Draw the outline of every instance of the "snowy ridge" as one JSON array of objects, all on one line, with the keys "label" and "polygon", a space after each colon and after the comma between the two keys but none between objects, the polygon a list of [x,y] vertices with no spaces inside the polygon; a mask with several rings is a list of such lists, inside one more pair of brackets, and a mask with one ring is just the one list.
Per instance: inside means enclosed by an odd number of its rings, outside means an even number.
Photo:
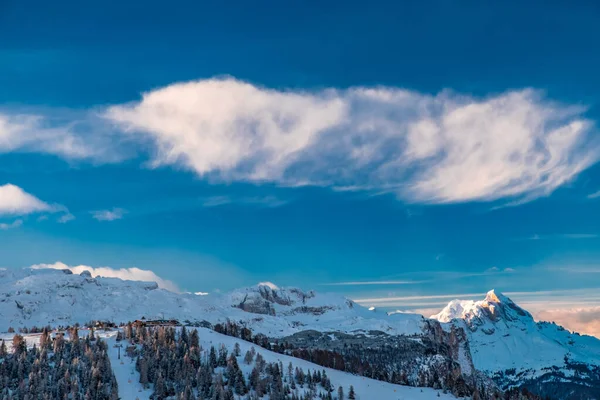
[{"label": "snowy ridge", "polygon": [[97,320],[113,321],[118,323],[140,319],[176,319],[188,325],[221,324],[230,321],[250,329],[254,335],[260,333],[272,339],[299,340],[310,337],[314,349],[319,343],[333,347],[344,334],[349,334],[348,342],[379,346],[383,343],[400,343],[404,346],[411,341],[428,346],[426,351],[434,351],[432,357],[446,357],[460,367],[457,373],[469,376],[478,374],[473,368],[488,374],[501,388],[558,381],[600,389],[600,340],[570,332],[552,323],[536,322],[530,314],[498,291],[491,290],[482,301],[454,300],[439,313],[428,319],[416,314],[402,313],[383,313],[365,308],[339,295],[318,293],[294,288],[280,288],[270,283],[264,283],[223,294],[198,295],[190,293],[176,293],[161,289],[153,282],[126,281],[115,278],[93,277],[87,272],[77,275],[67,271],[47,269],[37,270],[27,268],[18,270],[0,270],[0,332],[5,332],[10,328],[70,325]]},{"label": "snowy ridge", "polygon": [[[253,334],[261,333],[272,339],[290,340],[291,335],[318,332],[328,339],[341,343],[340,338],[345,335],[355,341],[368,341],[379,346],[392,339],[397,343],[413,343],[419,354],[423,355],[423,367],[432,378],[439,367],[441,376],[446,376],[450,371],[458,376],[462,373],[453,361],[457,357],[461,365],[467,360],[464,371],[471,373],[470,355],[450,353],[444,338],[452,336],[442,331],[440,324],[414,314],[398,314],[389,316],[384,313],[375,313],[341,296],[291,288],[280,288],[268,283],[235,290],[230,293],[200,296],[190,293],[175,293],[159,288],[154,282],[132,282],[113,278],[91,277],[90,273],[73,274],[69,271],[20,269],[0,271],[0,332],[13,328],[70,325],[97,320],[113,321],[119,323],[140,319],[176,319],[187,325],[222,324],[228,322],[249,328]],[[397,393],[399,397],[428,399],[438,395],[439,391],[404,388],[383,382],[376,382],[371,389],[385,393]],[[130,375],[131,370],[119,362],[115,369]],[[351,375],[333,371],[334,375],[347,376],[341,380],[346,383]],[[355,381],[364,383],[367,378],[353,377]],[[288,357],[294,364],[307,362]],[[9,339],[13,334],[4,334],[4,338]],[[458,352],[465,348],[457,345]],[[242,340],[223,336],[229,340]],[[217,334],[207,329],[209,335]]]},{"label": "snowy ridge", "polygon": [[0,333],[10,328],[52,325],[68,325],[96,320],[123,322],[142,318],[153,319],[176,319],[181,321],[218,323],[230,320],[242,322],[254,331],[273,337],[286,336],[304,330],[312,329],[321,331],[332,330],[345,332],[378,330],[391,334],[421,334],[425,318],[416,314],[397,315],[390,317],[372,312],[341,296],[308,292],[293,288],[278,288],[273,285],[261,284],[224,294],[213,294],[202,296],[189,293],[175,293],[159,288],[155,282],[126,281],[115,278],[93,278],[86,272],[76,276],[68,271],[46,269],[37,270],[27,268],[16,270],[0,270]]}]

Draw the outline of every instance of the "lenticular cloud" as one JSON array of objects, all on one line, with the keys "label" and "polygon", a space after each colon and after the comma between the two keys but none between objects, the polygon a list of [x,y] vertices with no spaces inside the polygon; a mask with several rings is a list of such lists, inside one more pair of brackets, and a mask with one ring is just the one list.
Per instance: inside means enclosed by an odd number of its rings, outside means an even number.
[{"label": "lenticular cloud", "polygon": [[388,87],[309,91],[270,90],[229,78],[180,83],[143,94],[141,101],[110,107],[104,116],[130,136],[153,143],[152,166],[173,165],[191,170],[200,175],[228,181],[270,182],[283,185],[322,185],[348,190],[372,190],[394,192],[405,201],[438,203],[515,198],[527,200],[548,194],[597,161],[600,156],[598,144],[591,141],[592,123],[583,117],[584,109],[550,102],[535,90],[513,91],[482,99],[445,92],[434,96]]}]

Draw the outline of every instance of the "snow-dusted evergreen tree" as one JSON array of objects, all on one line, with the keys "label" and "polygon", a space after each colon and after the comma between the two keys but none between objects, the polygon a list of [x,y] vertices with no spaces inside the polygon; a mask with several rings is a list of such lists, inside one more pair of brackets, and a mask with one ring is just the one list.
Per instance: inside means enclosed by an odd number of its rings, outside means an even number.
[{"label": "snow-dusted evergreen tree", "polygon": [[[262,399],[267,395],[270,400],[333,399],[331,383],[325,371],[309,371],[305,373],[288,365],[285,369],[281,362],[269,363],[252,347],[242,359],[241,347],[229,352],[226,346],[211,347],[202,353],[199,343],[198,333],[195,329],[178,331],[169,327],[148,328],[144,334],[133,332],[139,349],[135,366],[140,373],[140,382],[154,385],[153,399],[214,400]],[[245,365],[254,364],[250,373],[246,375],[239,366],[242,361]],[[305,376],[311,376],[311,387],[301,388]],[[302,377],[302,383],[298,381],[296,377]]]},{"label": "snow-dusted evergreen tree", "polygon": [[22,400],[57,399],[82,400],[86,399],[99,400],[118,400],[118,387],[110,365],[105,342],[101,340],[92,341],[88,340],[65,340],[61,334],[57,335],[52,345],[48,331],[44,329],[40,337],[40,345],[28,349],[25,339],[19,333],[13,337],[13,351],[0,350],[0,399]]}]

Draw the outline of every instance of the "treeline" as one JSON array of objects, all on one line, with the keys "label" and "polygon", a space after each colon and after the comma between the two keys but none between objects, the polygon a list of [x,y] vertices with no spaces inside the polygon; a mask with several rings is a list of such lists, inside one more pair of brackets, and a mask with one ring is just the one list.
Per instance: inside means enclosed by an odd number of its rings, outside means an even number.
[{"label": "treeline", "polygon": [[334,388],[325,371],[306,371],[293,367],[291,363],[285,366],[281,363],[269,363],[253,348],[242,354],[238,343],[230,352],[223,344],[219,348],[202,349],[196,328],[188,331],[185,327],[178,331],[171,327],[133,328],[130,324],[125,331],[125,337],[137,345],[128,347],[128,354],[136,358],[136,368],[140,374],[140,383],[146,387],[153,383],[152,399],[203,400],[232,400],[240,398],[251,400],[267,397],[271,400],[296,400],[323,399],[336,400],[355,399],[354,388]]},{"label": "treeline", "polygon": [[318,365],[390,383],[410,386],[431,387],[436,389],[447,390],[460,397],[471,396],[477,392],[484,391],[477,394],[480,398],[490,398],[485,392],[485,388],[475,388],[464,380],[463,375],[457,374],[453,361],[449,359],[433,358],[434,365],[429,363],[431,359],[416,351],[412,341],[408,341],[408,345],[403,347],[394,346],[368,347],[357,345],[350,345],[334,350],[307,347],[299,348],[284,339],[271,341],[267,336],[261,334],[253,335],[250,330],[233,322],[229,321],[222,324],[216,324],[213,329],[220,333],[241,338],[273,351],[309,361]]},{"label": "treeline", "polygon": [[45,328],[40,337],[39,345],[29,349],[23,336],[16,334],[10,344],[0,342],[0,400],[51,400],[58,399],[81,400],[115,400],[119,399],[117,383],[112,371],[105,342],[90,335],[85,338],[79,338],[77,329],[70,330],[69,341],[60,333],[53,338]]},{"label": "treeline", "polygon": [[240,338],[254,343],[267,349],[309,361],[324,367],[335,369],[370,378],[395,384],[412,386],[429,387],[453,393],[456,397],[468,397],[478,400],[520,400],[524,399],[533,400],[542,399],[525,388],[515,388],[502,392],[495,387],[490,387],[477,379],[473,382],[467,382],[462,375],[458,374],[453,361],[433,357],[434,365],[426,356],[431,354],[421,354],[417,352],[410,346],[397,346],[385,345],[377,347],[368,347],[357,345],[349,345],[333,350],[318,348],[305,347],[299,348],[285,340],[272,340],[262,334],[253,335],[250,329],[228,320],[226,323],[216,324],[213,329],[219,333]]}]

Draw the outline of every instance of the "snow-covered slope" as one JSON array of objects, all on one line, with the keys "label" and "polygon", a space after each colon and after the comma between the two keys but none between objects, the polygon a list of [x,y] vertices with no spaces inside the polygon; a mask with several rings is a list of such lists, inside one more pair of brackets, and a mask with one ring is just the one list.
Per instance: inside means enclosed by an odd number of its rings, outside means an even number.
[{"label": "snow-covered slope", "polygon": [[116,322],[123,322],[142,318],[153,319],[175,319],[194,322],[205,321],[212,323],[224,322],[228,320],[241,321],[257,333],[263,333],[271,337],[280,337],[311,329],[322,331],[331,330],[346,332],[378,330],[391,334],[420,334],[426,321],[422,316],[414,314],[397,315],[389,317],[384,314],[374,313],[341,296],[307,292],[294,288],[278,288],[271,284],[261,284],[224,294],[212,294],[205,296],[175,293],[159,288],[155,282],[126,281],[115,278],[92,278],[88,272],[77,275],[61,270],[35,270],[26,268],[17,270],[0,269],[0,333],[10,328],[83,323],[94,320],[108,320]]},{"label": "snow-covered slope", "polygon": [[498,382],[504,386],[526,383],[538,379],[561,379],[567,382],[576,375],[575,370],[580,370],[577,374],[582,376],[591,372],[590,379],[594,379],[594,369],[600,365],[600,339],[573,333],[553,323],[535,321],[531,315],[498,291],[491,290],[482,301],[458,300],[452,301],[439,313],[430,317],[444,323],[447,328],[451,324],[464,328],[468,335],[473,362],[476,368],[496,378]]},{"label": "snow-covered slope", "polygon": [[[397,385],[358,376],[324,367],[302,360],[263,349],[257,348],[257,352],[262,355],[266,362],[282,362],[285,367],[290,363],[306,372],[311,371],[326,371],[335,389],[340,386],[347,390],[352,385],[355,390],[357,400],[384,399],[428,400],[439,399],[456,399],[450,394],[446,394],[442,391],[429,388],[420,388]],[[101,333],[97,335],[109,341],[109,354],[118,383],[121,397],[125,399],[149,399],[153,389],[143,389],[139,383],[139,374],[135,368],[135,362],[127,357],[118,358],[118,351],[114,347],[116,332]],[[201,346],[206,349],[212,346],[218,348],[223,344],[231,353],[236,343],[240,345],[242,355],[256,345],[233,337],[222,335],[211,330],[198,328]],[[247,378],[253,366],[245,364],[240,356],[238,362]]]},{"label": "snow-covered slope", "polygon": [[[24,269],[20,270],[0,270],[0,332],[23,327],[62,326],[101,320],[119,323],[139,319],[176,319],[187,325],[219,327],[231,326],[228,322],[251,329],[252,335],[263,334],[272,339],[288,343],[295,341],[302,342],[294,348],[302,348],[308,351],[318,349],[325,342],[325,349],[343,350],[343,343],[369,347],[372,353],[378,351],[384,353],[393,347],[402,349],[393,359],[402,366],[406,382],[412,385],[446,387],[457,393],[474,387],[473,369],[463,335],[455,332],[445,334],[439,323],[415,314],[401,314],[391,315],[371,311],[341,296],[308,292],[295,288],[279,288],[269,283],[236,290],[230,293],[201,296],[188,293],[174,293],[160,288],[154,283],[126,281],[115,278],[92,277],[87,271],[77,276],[69,271]],[[386,391],[394,386],[379,384]],[[381,369],[392,368],[386,364],[376,366]],[[339,348],[327,345],[333,341]]]}]

